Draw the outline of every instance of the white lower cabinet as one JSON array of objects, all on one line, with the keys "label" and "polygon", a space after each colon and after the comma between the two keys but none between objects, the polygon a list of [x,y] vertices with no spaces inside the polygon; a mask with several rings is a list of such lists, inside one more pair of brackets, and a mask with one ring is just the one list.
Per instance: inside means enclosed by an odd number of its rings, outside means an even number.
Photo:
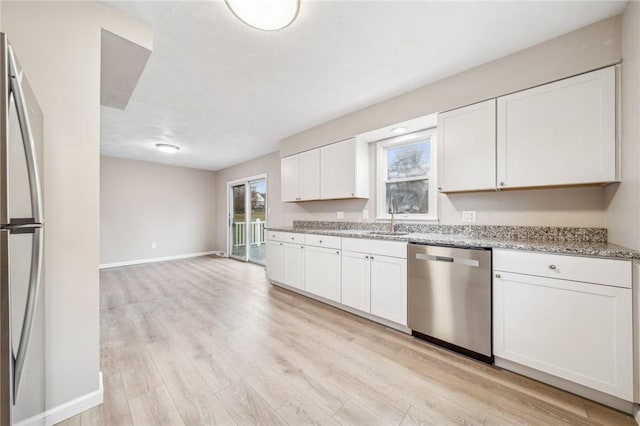
[{"label": "white lower cabinet", "polygon": [[330,248],[310,246],[305,246],[305,261],[304,265],[305,281],[305,291],[333,301],[340,302],[341,294],[341,251],[336,249]]},{"label": "white lower cabinet", "polygon": [[284,243],[283,247],[284,267],[284,274],[283,283],[289,286],[304,290],[305,286],[305,246],[301,244],[289,243]]},{"label": "white lower cabinet", "polygon": [[284,282],[284,246],[283,242],[275,240],[267,240],[266,247],[266,265],[267,275],[270,280],[280,282]]},{"label": "white lower cabinet", "polygon": [[342,273],[342,304],[349,306],[387,320],[406,326],[407,322],[407,282],[406,243],[374,240],[343,238]]},{"label": "white lower cabinet", "polygon": [[406,242],[342,238],[333,236],[306,234],[282,233],[269,231],[267,245],[267,272],[270,280],[320,297],[377,317],[386,324],[385,320],[404,326],[407,326],[407,246]]},{"label": "white lower cabinet", "polygon": [[[551,272],[561,269],[568,279],[561,279],[503,271],[494,269],[493,287],[494,303],[494,356],[630,401],[633,401],[633,375],[631,262],[608,260],[608,262],[627,262],[629,270],[628,287],[590,283],[571,280],[572,276],[580,274],[580,270],[571,270],[572,259],[583,261],[588,258],[566,256],[550,256],[557,258],[545,269]],[[494,265],[507,265],[501,258],[502,253],[511,260],[508,265],[527,264],[526,252],[515,254],[519,258],[514,260],[514,252],[494,250]],[[527,266],[522,266],[529,272],[538,265],[536,254],[530,254],[536,259]]]},{"label": "white lower cabinet", "polygon": [[350,307],[366,312],[370,312],[371,301],[370,298],[370,255],[357,252],[343,251],[342,258],[342,276],[341,303]]},{"label": "white lower cabinet", "polygon": [[406,259],[376,255],[370,257],[371,265],[371,313],[375,315],[403,325],[407,325],[407,266]]}]

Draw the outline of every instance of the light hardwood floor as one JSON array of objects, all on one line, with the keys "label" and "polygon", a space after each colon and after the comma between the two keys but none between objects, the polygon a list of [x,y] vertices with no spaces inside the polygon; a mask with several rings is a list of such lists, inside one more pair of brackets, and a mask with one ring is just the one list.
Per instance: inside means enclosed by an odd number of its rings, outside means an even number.
[{"label": "light hardwood floor", "polygon": [[62,423],[66,425],[156,425],[305,424],[394,425],[442,424],[635,425],[631,417],[576,396],[514,374],[470,360],[411,337],[269,284],[263,267],[213,256],[111,269],[101,271],[101,361],[105,390],[105,403]]}]

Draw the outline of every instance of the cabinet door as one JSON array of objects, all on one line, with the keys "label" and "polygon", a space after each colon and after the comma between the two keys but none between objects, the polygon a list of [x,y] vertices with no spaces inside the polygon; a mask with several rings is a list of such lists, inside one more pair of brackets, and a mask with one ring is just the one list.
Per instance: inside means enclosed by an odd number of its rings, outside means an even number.
[{"label": "cabinet door", "polygon": [[306,246],[305,251],[305,290],[311,293],[340,303],[341,271],[341,251],[339,250],[324,248],[320,247]]},{"label": "cabinet door", "polygon": [[354,138],[348,140],[321,147],[321,199],[331,199],[350,198],[356,196],[356,139]]},{"label": "cabinet door", "polygon": [[283,247],[284,259],[284,279],[283,283],[295,288],[304,289],[304,250],[305,246],[299,244],[285,243]]},{"label": "cabinet door", "polygon": [[633,397],[632,332],[632,304],[631,289],[503,272],[497,272],[494,276],[494,352],[497,356],[630,401]]},{"label": "cabinet door", "polygon": [[498,187],[510,188],[611,182],[616,180],[616,67],[611,67],[498,98],[497,162],[498,166]]},{"label": "cabinet door", "polygon": [[299,198],[299,159],[298,155],[292,155],[281,159],[281,198],[283,202],[297,201]]},{"label": "cabinet door", "polygon": [[492,99],[481,103],[439,114],[438,119],[438,135],[439,147],[438,152],[439,190],[447,192],[496,189],[496,100]]},{"label": "cabinet door", "polygon": [[371,266],[370,270],[371,278],[371,313],[375,315],[403,325],[407,325],[407,267],[406,260],[392,257],[375,255],[371,257]]},{"label": "cabinet door", "polygon": [[269,240],[266,244],[266,269],[269,280],[284,283],[284,264],[283,243],[278,241],[273,241]]},{"label": "cabinet door", "polygon": [[315,149],[298,154],[299,160],[299,200],[316,200],[320,199],[320,149]]},{"label": "cabinet door", "polygon": [[357,252],[343,251],[342,256],[342,274],[341,297],[341,303],[343,304],[365,312],[370,312],[370,264],[369,255]]}]

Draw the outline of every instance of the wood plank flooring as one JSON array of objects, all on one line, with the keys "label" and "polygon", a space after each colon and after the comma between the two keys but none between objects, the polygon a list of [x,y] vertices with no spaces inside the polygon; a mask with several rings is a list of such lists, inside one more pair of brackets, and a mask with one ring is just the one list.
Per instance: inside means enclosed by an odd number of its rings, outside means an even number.
[{"label": "wood plank flooring", "polygon": [[213,256],[111,269],[101,271],[101,361],[105,390],[105,403],[60,424],[69,425],[253,425],[447,425],[636,425],[630,416],[535,381],[462,357],[411,337],[269,284],[263,267]]}]

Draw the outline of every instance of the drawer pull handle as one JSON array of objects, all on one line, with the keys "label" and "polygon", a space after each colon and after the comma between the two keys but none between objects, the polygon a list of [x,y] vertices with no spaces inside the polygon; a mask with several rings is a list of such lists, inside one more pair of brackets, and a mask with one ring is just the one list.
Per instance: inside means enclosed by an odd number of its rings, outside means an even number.
[{"label": "drawer pull handle", "polygon": [[304,246],[300,246],[300,249],[304,249]]},{"label": "drawer pull handle", "polygon": [[496,279],[497,278],[501,278],[501,275],[499,274],[495,274]]},{"label": "drawer pull handle", "polygon": [[558,269],[557,268],[556,265],[551,264],[550,266],[549,264],[549,269],[554,270]]},{"label": "drawer pull handle", "polygon": [[319,240],[319,243],[323,243],[323,241],[321,240]]},{"label": "drawer pull handle", "polygon": [[340,251],[336,251],[336,254],[340,255]]},{"label": "drawer pull handle", "polygon": [[371,256],[370,259],[373,260],[374,260],[374,256]]}]

